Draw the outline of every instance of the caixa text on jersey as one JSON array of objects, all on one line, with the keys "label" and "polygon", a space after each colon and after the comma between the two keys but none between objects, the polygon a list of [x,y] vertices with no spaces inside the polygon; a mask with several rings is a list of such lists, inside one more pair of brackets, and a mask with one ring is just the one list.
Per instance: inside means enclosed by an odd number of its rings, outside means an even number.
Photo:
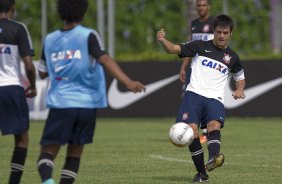
[{"label": "caixa text on jersey", "polygon": [[220,72],[224,74],[228,74],[229,72],[228,68],[225,66],[218,63],[214,61],[210,61],[206,59],[202,60],[202,65],[208,67],[212,69],[218,70]]},{"label": "caixa text on jersey", "polygon": [[62,50],[64,51],[55,52],[51,54],[51,57],[52,61],[56,62],[57,61],[63,60],[76,59],[81,59],[81,51],[79,50]]},{"label": "caixa text on jersey", "polygon": [[11,48],[10,47],[6,47],[2,44],[0,44],[0,54],[11,54]]}]

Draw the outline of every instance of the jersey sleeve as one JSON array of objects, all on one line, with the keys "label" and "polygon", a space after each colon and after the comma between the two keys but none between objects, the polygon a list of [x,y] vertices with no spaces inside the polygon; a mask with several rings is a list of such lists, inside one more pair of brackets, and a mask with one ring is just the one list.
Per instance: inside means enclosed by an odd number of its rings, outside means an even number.
[{"label": "jersey sleeve", "polygon": [[181,58],[188,57],[193,57],[197,54],[199,41],[197,40],[193,41],[192,41],[180,44],[181,52],[178,56]]},{"label": "jersey sleeve", "polygon": [[103,54],[107,54],[104,48],[103,42],[102,41],[100,37],[97,32],[93,32],[89,35],[88,42],[89,48],[89,52],[94,58],[98,60],[100,56],[105,55]]},{"label": "jersey sleeve", "polygon": [[231,70],[231,72],[235,81],[243,80],[245,79],[244,70],[240,62],[240,60],[238,56],[237,55],[237,60],[233,66]]},{"label": "jersey sleeve", "polygon": [[18,40],[19,52],[21,57],[30,56],[34,56],[34,51],[31,38],[29,32],[27,28],[24,24],[20,24],[18,35]]}]

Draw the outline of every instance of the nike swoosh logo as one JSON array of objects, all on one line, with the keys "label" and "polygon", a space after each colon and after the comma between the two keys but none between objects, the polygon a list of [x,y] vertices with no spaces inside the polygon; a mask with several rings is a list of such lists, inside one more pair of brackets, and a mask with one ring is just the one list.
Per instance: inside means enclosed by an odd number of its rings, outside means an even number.
[{"label": "nike swoosh logo", "polygon": [[118,88],[118,83],[116,79],[113,80],[109,88],[108,95],[108,102],[111,108],[116,109],[121,109],[126,107],[140,100],[153,93],[157,91],[178,79],[178,74],[155,82],[145,86],[146,90],[146,92],[142,93],[135,93],[127,91],[128,92],[121,92]]},{"label": "nike swoosh logo", "polygon": [[211,52],[213,51],[205,50],[205,52]]},{"label": "nike swoosh logo", "polygon": [[66,66],[58,66],[60,67],[55,67],[55,71],[56,73],[64,69]]},{"label": "nike swoosh logo", "polygon": [[235,100],[232,96],[233,90],[231,89],[230,84],[231,77],[229,77],[227,84],[225,88],[225,108],[228,109],[233,109],[243,105],[248,102],[269,91],[276,87],[277,87],[282,84],[282,77],[280,77],[264,83],[251,87],[248,88],[244,90],[246,97],[244,100],[239,100],[241,99]]},{"label": "nike swoosh logo", "polygon": [[[118,88],[117,80],[115,78],[112,82],[109,88],[108,97],[108,102],[111,108],[116,109],[121,109],[126,107],[138,101],[155,92],[178,79],[178,74],[155,82],[150,84],[146,85],[146,93],[139,93],[135,94],[131,92],[121,92]],[[263,94],[282,84],[282,77],[263,83],[246,89],[244,90],[246,98],[242,100],[241,99],[235,100],[232,95],[233,91],[230,86],[230,81],[232,77],[230,76],[227,83],[225,87],[225,98],[224,102],[226,109],[233,109],[243,105]]]},{"label": "nike swoosh logo", "polygon": [[59,66],[55,67],[55,71],[56,73],[62,70],[70,65],[71,63],[61,66]]}]

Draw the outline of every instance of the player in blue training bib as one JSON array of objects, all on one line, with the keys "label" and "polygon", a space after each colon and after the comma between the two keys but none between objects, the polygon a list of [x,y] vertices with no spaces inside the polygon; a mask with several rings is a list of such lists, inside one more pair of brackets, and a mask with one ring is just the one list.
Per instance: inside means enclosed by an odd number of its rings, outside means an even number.
[{"label": "player in blue training bib", "polygon": [[84,145],[88,143],[92,143],[96,122],[96,115],[97,109],[107,107],[105,79],[104,72],[104,66],[113,77],[118,79],[122,83],[131,91],[136,92],[140,92],[144,90],[144,85],[140,82],[131,80],[105,51],[101,38],[95,30],[85,27],[80,24],[86,12],[88,5],[88,0],[58,0],[58,12],[61,19],[64,23],[63,28],[57,30],[47,35],[43,47],[41,60],[38,68],[40,77],[45,78],[49,76],[50,84],[47,94],[46,101],[46,105],[50,109],[46,122],[40,143],[41,149],[37,164],[38,170],[43,184],[53,184],[52,173],[54,165],[54,161],[62,145],[67,144],[67,153],[64,166],[61,173],[60,183],[67,183],[69,184],[74,182],[78,172],[80,160],[83,150]]}]

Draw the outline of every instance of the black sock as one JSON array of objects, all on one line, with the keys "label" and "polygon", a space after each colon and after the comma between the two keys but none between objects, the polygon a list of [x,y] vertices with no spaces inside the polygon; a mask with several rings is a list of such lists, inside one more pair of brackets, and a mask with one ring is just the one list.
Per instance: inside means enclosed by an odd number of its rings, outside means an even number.
[{"label": "black sock", "polygon": [[207,144],[209,153],[209,160],[213,158],[215,156],[219,154],[220,150],[221,139],[221,135],[220,130],[215,130],[208,133],[208,140]]},{"label": "black sock", "polygon": [[191,153],[192,159],[196,168],[198,172],[198,173],[202,173],[202,174],[206,175],[206,172],[204,162],[204,155],[203,151],[199,138],[195,138],[191,145],[190,144],[189,149]]},{"label": "black sock", "polygon": [[44,182],[49,179],[52,178],[52,172],[54,167],[53,156],[47,153],[41,153],[37,162],[37,166],[39,174],[41,178],[42,182]]},{"label": "black sock", "polygon": [[80,162],[80,158],[74,157],[67,157],[65,163],[65,164],[62,171],[61,176],[60,184],[72,184],[74,182],[78,172]]},{"label": "black sock", "polygon": [[21,177],[24,169],[24,164],[26,159],[27,153],[27,149],[25,148],[15,147],[14,150],[13,155],[11,161],[11,171],[9,180],[9,184],[19,184],[20,182]]}]

